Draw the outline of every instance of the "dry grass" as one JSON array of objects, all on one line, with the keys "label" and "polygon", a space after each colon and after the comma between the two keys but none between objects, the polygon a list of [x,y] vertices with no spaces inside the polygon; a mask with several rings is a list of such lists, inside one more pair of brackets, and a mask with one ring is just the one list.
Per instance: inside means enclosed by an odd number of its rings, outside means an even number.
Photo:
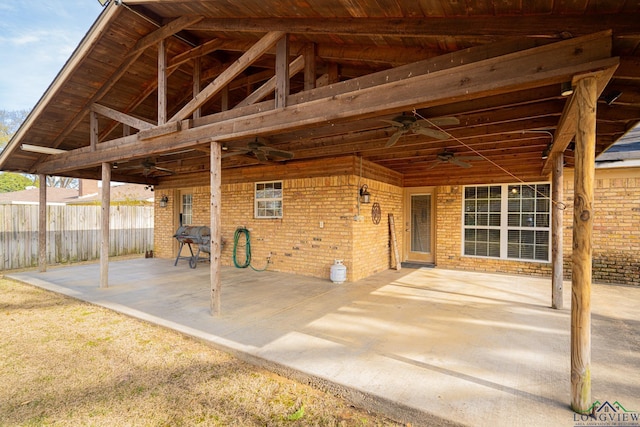
[{"label": "dry grass", "polygon": [[272,426],[326,425],[362,426],[399,425],[381,416],[354,408],[340,398],[275,375],[242,362],[227,354],[179,334],[89,304],[12,281],[0,279],[0,426],[64,425],[69,426],[172,426],[213,425]]}]

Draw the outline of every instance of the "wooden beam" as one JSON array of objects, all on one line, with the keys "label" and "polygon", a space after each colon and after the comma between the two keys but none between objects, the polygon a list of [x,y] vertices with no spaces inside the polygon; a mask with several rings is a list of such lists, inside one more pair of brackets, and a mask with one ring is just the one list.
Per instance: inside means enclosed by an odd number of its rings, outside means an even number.
[{"label": "wooden beam", "polygon": [[141,130],[149,129],[156,126],[154,123],[143,120],[118,111],[108,107],[95,103],[91,107],[91,111],[95,112],[103,116],[132,127],[136,129]]},{"label": "wooden beam", "polygon": [[454,19],[450,17],[414,18],[325,18],[321,19],[305,18],[206,18],[189,28],[193,30],[216,31],[268,32],[286,28],[290,34],[334,34],[339,35],[423,37],[446,36],[453,34],[457,36],[484,37],[482,36],[529,37],[533,34],[540,38],[562,39],[564,34],[580,36],[611,29],[618,35],[637,35],[639,31],[637,23],[640,22],[640,14],[636,13],[618,14],[566,15],[492,16],[490,20],[485,17],[462,17]]},{"label": "wooden beam", "polygon": [[[551,159],[553,159],[555,154],[564,152],[569,144],[573,139],[576,133],[577,111],[577,103],[574,93],[566,103],[561,117],[554,134],[554,142],[548,157],[543,166],[542,171],[542,175],[547,175],[551,172],[552,164]],[[612,62],[611,66],[596,73],[595,76],[597,80],[597,95],[600,95],[617,69],[619,62],[619,58],[611,58]],[[580,75],[573,75],[573,80],[579,79],[585,77]]]},{"label": "wooden beam", "polygon": [[592,235],[594,211],[595,141],[596,125],[597,81],[596,77],[588,77],[577,81],[575,94],[578,112],[575,147],[574,199],[573,222],[572,286],[571,329],[571,383],[572,389],[571,406],[574,411],[585,414],[590,408],[592,403],[591,394],[591,292],[592,270]]},{"label": "wooden beam", "polygon": [[563,201],[563,187],[564,183],[563,176],[563,168],[564,157],[563,153],[557,153],[553,159],[552,182],[552,203],[551,207],[552,223],[552,309],[563,309],[563,282],[564,278],[563,269],[563,215],[566,206]]},{"label": "wooden beam", "polygon": [[108,288],[108,268],[109,262],[110,234],[110,194],[111,172],[111,164],[104,162],[102,165],[102,186],[101,209],[101,243],[100,266],[100,288]]},{"label": "wooden beam", "polygon": [[[276,74],[246,98],[236,105],[234,108],[241,108],[241,107],[253,104],[262,100],[276,89],[277,74]],[[293,76],[301,71],[304,67],[304,60],[303,56],[300,56],[288,65],[288,76]],[[280,102],[285,102],[281,100]]]},{"label": "wooden beam", "polygon": [[289,53],[289,39],[288,35],[284,35],[277,43],[276,47],[275,82],[275,108],[285,108],[290,89],[290,76]]},{"label": "wooden beam", "polygon": [[167,49],[165,40],[163,39],[158,42],[158,67],[157,71],[158,75],[157,100],[157,107],[158,125],[166,124],[167,120],[167,66],[166,68],[167,60]]},{"label": "wooden beam", "polygon": [[268,33],[248,50],[228,68],[224,71],[211,83],[206,87],[172,117],[168,122],[173,122],[182,120],[191,115],[194,111],[219,92],[222,88],[228,84],[243,71],[264,54],[265,51],[274,46],[285,33],[280,31],[276,31]]},{"label": "wooden beam", "polygon": [[193,49],[187,51],[175,56],[168,61],[168,69],[170,70],[178,66],[191,60],[197,59],[216,51],[216,50],[223,49],[227,41],[220,39],[213,39],[193,48]]},{"label": "wooden beam", "polygon": [[203,16],[181,16],[140,39],[129,53],[129,55],[133,55],[144,50],[149,47],[156,44],[165,39],[189,27],[203,19]]},{"label": "wooden beam", "polygon": [[[562,82],[574,75],[611,68],[617,62],[617,58],[609,58],[607,48],[610,44],[610,33],[564,41],[434,72],[414,76],[414,67],[402,67],[401,73],[407,78],[388,82],[383,73],[339,83],[332,86],[292,95],[293,100],[286,109],[266,109],[262,103],[205,117],[193,122],[193,126],[178,133],[180,126],[174,122],[153,129],[153,142],[140,141],[150,136],[138,132],[137,137],[122,138],[101,143],[96,153],[88,152],[85,147],[52,157],[39,165],[37,172],[47,174],[98,164],[104,161],[118,161],[128,158],[138,158],[192,147],[215,140],[220,142],[271,134],[322,125],[335,121],[361,119],[399,112],[408,109],[437,106],[459,99],[471,100],[549,85]],[[395,71],[391,69],[387,75],[393,75]],[[546,64],[542,70],[539,64]]]},{"label": "wooden beam", "polygon": [[213,141],[210,146],[210,214],[210,232],[211,236],[210,249],[210,254],[211,260],[210,264],[211,298],[211,313],[215,316],[219,316],[221,312],[221,246],[221,193],[221,144]]},{"label": "wooden beam", "polygon": [[47,218],[46,175],[42,174],[39,174],[39,198],[38,221],[38,272],[46,272],[47,266],[47,255],[46,251],[47,247]]}]

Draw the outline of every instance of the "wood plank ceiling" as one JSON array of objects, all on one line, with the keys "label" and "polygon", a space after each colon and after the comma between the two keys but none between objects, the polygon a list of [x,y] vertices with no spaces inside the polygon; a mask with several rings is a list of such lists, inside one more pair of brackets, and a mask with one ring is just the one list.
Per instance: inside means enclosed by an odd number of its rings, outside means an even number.
[{"label": "wood plank ceiling", "polygon": [[[598,103],[596,152],[600,154],[640,120],[640,3],[613,0],[472,2],[459,0],[265,0],[197,1],[126,0],[120,5],[110,4],[0,159],[0,169],[100,178],[100,161],[114,162],[113,180],[153,184],[210,169],[206,145],[211,140],[224,141],[223,170],[254,165],[355,155],[402,174],[406,186],[502,182],[546,179],[545,156],[550,150],[569,98],[561,96],[561,83],[577,72],[588,72],[581,62],[606,70],[615,56],[617,66]],[[246,99],[276,74],[276,48],[268,50],[200,108],[200,116],[185,124],[196,137],[179,140],[158,130],[158,38],[164,34],[172,34],[167,40],[167,117],[174,117],[193,98],[195,63],[199,63],[199,87],[204,88],[232,66],[267,33],[286,31],[289,38],[290,92],[284,114],[275,113],[273,91],[253,104]],[[431,119],[424,127],[445,131],[445,140],[421,128],[403,133],[394,145],[386,146],[397,129],[388,120]],[[20,150],[22,143],[73,150],[76,156],[47,156]],[[570,51],[558,50],[557,57],[526,53],[564,42]],[[92,108],[97,119],[98,149],[90,147],[90,119]],[[566,70],[532,82],[527,76],[566,64]],[[484,80],[483,67],[490,66],[500,78]],[[568,168],[574,164],[569,140],[564,157]],[[463,163],[446,161],[453,155],[465,158]],[[277,156],[279,152],[293,153],[293,160]],[[583,36],[592,37],[581,43],[569,44]],[[272,153],[259,148],[262,143],[274,149]],[[522,79],[516,79],[518,69],[508,67],[522,67]],[[464,86],[481,85],[465,93]],[[127,116],[133,127],[121,124]]]}]

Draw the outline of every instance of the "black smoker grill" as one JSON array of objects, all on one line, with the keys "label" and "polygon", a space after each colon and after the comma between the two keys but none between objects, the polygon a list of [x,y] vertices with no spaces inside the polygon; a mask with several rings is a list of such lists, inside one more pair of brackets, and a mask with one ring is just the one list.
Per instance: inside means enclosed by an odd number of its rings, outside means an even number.
[{"label": "black smoker grill", "polygon": [[[210,260],[210,243],[211,235],[209,227],[205,226],[180,226],[174,235],[174,236],[180,244],[180,247],[178,255],[174,264],[175,267],[180,259],[188,259],[190,268],[196,268],[197,262],[199,261],[200,253],[203,252],[209,254],[209,257],[204,260]],[[189,248],[190,256],[181,256],[181,253],[185,245]],[[198,247],[195,255],[191,245],[195,243]]]}]

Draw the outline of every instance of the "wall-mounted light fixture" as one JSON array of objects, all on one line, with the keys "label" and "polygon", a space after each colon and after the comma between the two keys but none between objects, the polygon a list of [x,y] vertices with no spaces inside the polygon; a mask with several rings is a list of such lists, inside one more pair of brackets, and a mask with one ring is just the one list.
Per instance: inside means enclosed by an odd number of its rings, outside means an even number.
[{"label": "wall-mounted light fixture", "polygon": [[574,91],[572,86],[571,82],[563,82],[561,85],[561,95],[566,97],[572,95]]},{"label": "wall-mounted light fixture", "polygon": [[368,191],[368,187],[365,183],[359,190],[360,200],[361,203],[366,204],[370,203],[370,194]]},{"label": "wall-mounted light fixture", "polygon": [[160,200],[160,206],[161,208],[165,208],[169,205],[168,204],[169,199],[167,195],[163,195]]}]

